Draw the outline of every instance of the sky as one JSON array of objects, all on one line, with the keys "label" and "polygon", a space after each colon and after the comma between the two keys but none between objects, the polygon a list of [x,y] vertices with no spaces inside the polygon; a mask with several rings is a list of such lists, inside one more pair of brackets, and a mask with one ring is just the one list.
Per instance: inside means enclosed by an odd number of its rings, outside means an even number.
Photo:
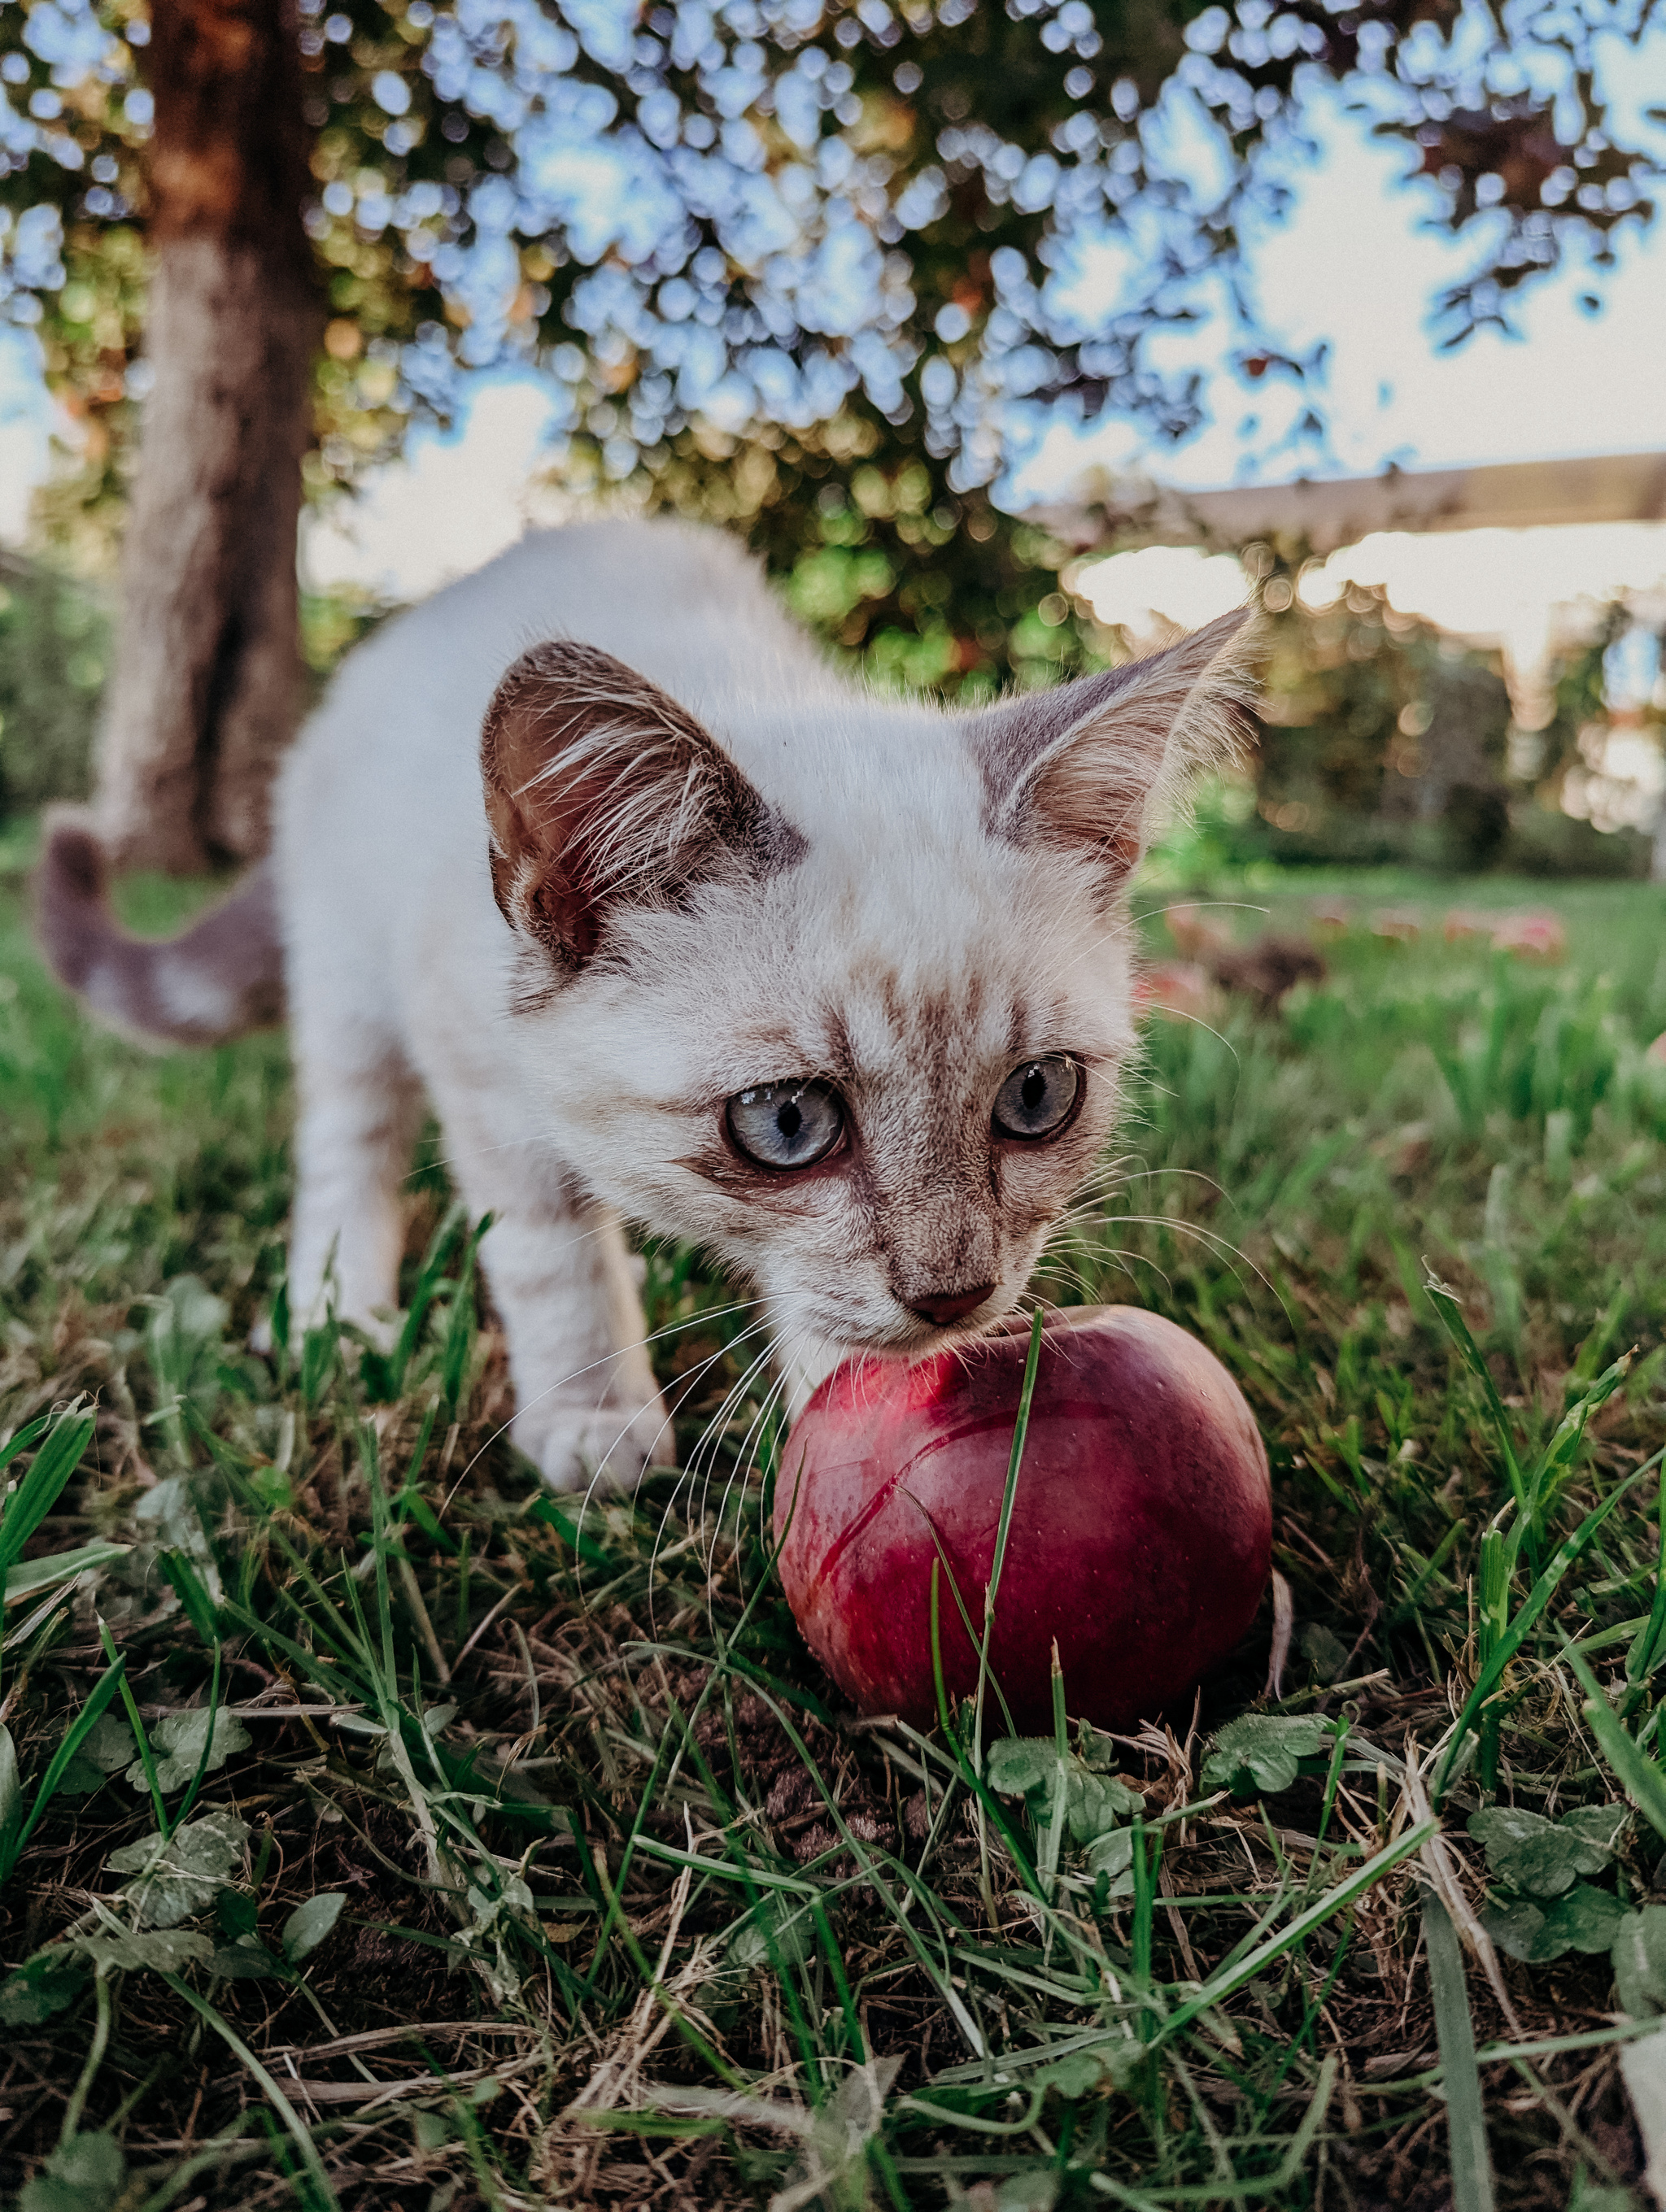
[{"label": "sky", "polygon": [[[1327,338],[1331,351],[1321,397],[1329,428],[1325,446],[1292,447],[1283,435],[1304,395],[1290,388],[1244,386],[1219,368],[1223,333],[1214,325],[1165,343],[1169,367],[1194,362],[1212,374],[1213,419],[1185,445],[1153,453],[1134,426],[1119,422],[1087,433],[1056,426],[1021,467],[1018,497],[1058,498],[1091,466],[1144,472],[1188,489],[1305,474],[1371,474],[1390,462],[1415,468],[1666,447],[1666,228],[1620,227],[1620,268],[1602,276],[1574,269],[1539,284],[1512,313],[1516,333],[1483,331],[1456,352],[1438,352],[1429,330],[1432,299],[1474,251],[1430,229],[1430,189],[1404,183],[1405,148],[1371,140],[1334,98],[1315,113],[1319,157],[1294,174],[1296,211],[1249,239],[1253,279],[1263,313],[1292,353]],[[457,431],[415,430],[405,459],[380,472],[333,519],[308,523],[302,562],[312,582],[357,582],[392,599],[411,599],[481,563],[551,509],[528,485],[538,471],[548,408],[537,379],[525,374],[482,375]],[[30,491],[46,465],[49,415],[19,349],[0,350],[0,539],[22,538]],[[1666,100],[1666,35],[1627,64],[1628,105]],[[1577,554],[1590,589],[1610,556],[1595,539]],[[1632,544],[1619,556],[1628,582],[1651,557]],[[1593,288],[1603,299],[1600,313],[1584,313],[1577,295]]]}]

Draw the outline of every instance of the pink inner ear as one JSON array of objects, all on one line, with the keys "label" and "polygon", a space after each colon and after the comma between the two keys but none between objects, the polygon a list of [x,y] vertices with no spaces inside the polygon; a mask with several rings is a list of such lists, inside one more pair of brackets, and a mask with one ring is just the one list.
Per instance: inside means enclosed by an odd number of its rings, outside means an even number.
[{"label": "pink inner ear", "polygon": [[580,867],[585,823],[605,797],[597,777],[575,762],[571,775],[549,772],[587,720],[564,698],[553,655],[529,654],[510,672],[495,696],[483,731],[482,764],[487,814],[493,837],[492,878],[497,903],[511,925],[533,937],[565,963],[581,963],[593,953],[600,932],[595,889]]},{"label": "pink inner ear", "polygon": [[[504,855],[492,854],[495,890],[506,916],[533,935],[551,951],[581,965],[593,955],[600,934],[600,903],[596,885],[582,866],[586,826],[606,799],[600,777],[581,773],[568,780],[511,788],[501,810],[489,809]],[[518,910],[512,914],[505,902],[504,889]]]}]

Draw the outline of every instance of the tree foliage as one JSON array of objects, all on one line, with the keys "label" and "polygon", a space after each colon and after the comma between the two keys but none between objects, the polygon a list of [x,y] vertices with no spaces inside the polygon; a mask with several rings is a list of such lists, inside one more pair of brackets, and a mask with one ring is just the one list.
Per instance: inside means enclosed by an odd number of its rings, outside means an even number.
[{"label": "tree foliage", "polygon": [[[1238,249],[1246,212],[1279,205],[1316,90],[1339,83],[1365,127],[1402,141],[1474,252],[1470,274],[1436,304],[1448,340],[1504,317],[1518,287],[1572,255],[1600,268],[1619,224],[1651,219],[1655,170],[1641,137],[1624,143],[1598,65],[1644,35],[1652,0],[1528,0],[1505,9],[1443,0],[1237,0],[1234,9],[1185,0],[684,0],[640,8],[623,0],[299,0],[313,189],[305,216],[327,307],[308,482],[321,492],[396,450],[412,416],[448,413],[463,371],[516,357],[541,362],[557,399],[556,461],[569,478],[739,522],[828,633],[916,678],[953,684],[1079,664],[1094,649],[1047,570],[990,496],[1044,416],[1134,416],[1160,441],[1191,430],[1204,403],[1195,374],[1164,367],[1160,338],[1210,313],[1226,319],[1245,376],[1296,393],[1296,422],[1317,424],[1322,360],[1292,358],[1259,323]],[[76,493],[76,526],[118,496],[133,402],[141,396],[149,22],[142,0],[0,0],[0,310],[37,331],[46,374],[80,418],[88,474]]]}]

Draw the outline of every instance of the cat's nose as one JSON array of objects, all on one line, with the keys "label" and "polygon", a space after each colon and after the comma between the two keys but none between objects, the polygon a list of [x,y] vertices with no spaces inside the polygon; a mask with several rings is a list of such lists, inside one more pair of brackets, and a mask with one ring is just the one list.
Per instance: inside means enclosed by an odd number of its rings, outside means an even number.
[{"label": "cat's nose", "polygon": [[909,1301],[911,1310],[938,1327],[946,1327],[970,1312],[989,1297],[996,1286],[992,1281],[956,1291],[915,1297]]}]

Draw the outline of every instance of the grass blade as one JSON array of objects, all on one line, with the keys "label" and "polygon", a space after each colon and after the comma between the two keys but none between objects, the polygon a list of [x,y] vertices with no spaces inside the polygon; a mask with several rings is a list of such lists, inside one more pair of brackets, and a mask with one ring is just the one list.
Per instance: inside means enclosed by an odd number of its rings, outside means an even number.
[{"label": "grass blade", "polygon": [[1460,1751],[1479,1711],[1548,1604],[1562,1578],[1594,1540],[1599,1529],[1625,1497],[1666,1457],[1666,1449],[1645,1462],[1581,1522],[1578,1528],[1558,1548],[1537,1579],[1507,1632],[1497,1641],[1486,1664],[1482,1667],[1460,1713],[1430,1796],[1432,1805],[1438,1809]]},{"label": "grass blade", "polygon": [[1666,1774],[1629,1735],[1602,1690],[1583,1654],[1573,1648],[1566,1655],[1586,1693],[1584,1711],[1605,1759],[1628,1796],[1663,1838],[1666,1838]]},{"label": "grass blade", "polygon": [[1033,1317],[1007,1474],[1003,1492],[989,1581],[986,1589],[983,1633],[979,1650],[979,1665],[976,1695],[973,1758],[982,1769],[984,1704],[988,1670],[988,1647],[992,1638],[996,1600],[1002,1573],[1018,1474],[1023,1457],[1037,1373],[1045,1313],[1039,1305]]},{"label": "grass blade", "polygon": [[1213,1978],[1163,2021],[1159,2033],[1165,2041],[1199,2014],[1220,2003],[1258,1976],[1276,1959],[1306,1938],[1316,1927],[1352,1905],[1395,1866],[1419,1850],[1438,1832],[1438,1823],[1431,1818],[1414,1826],[1361,1866],[1274,1936],[1237,1961],[1229,1970]]},{"label": "grass blade", "polygon": [[8,1605],[49,1589],[56,1583],[71,1580],[88,1570],[103,1566],[127,1555],[132,1547],[124,1543],[94,1540],[70,1550],[17,1563],[4,1573],[3,1600]]},{"label": "grass blade", "polygon": [[94,1432],[93,1415],[64,1415],[42,1443],[31,1466],[10,1496],[0,1500],[0,1579],[9,1584],[10,1572],[20,1559],[26,1543],[52,1509],[76,1469]]},{"label": "grass blade", "polygon": [[337,2199],[313,2137],[284,2094],[277,2080],[218,2011],[174,1973],[159,1970],[160,1978],[195,2010],[246,2069],[259,2085],[271,2107],[294,2140],[308,2175],[319,2193],[323,2204],[339,2212]]},{"label": "grass blade", "polygon": [[1454,2212],[1495,2212],[1495,2193],[1466,1979],[1456,1933],[1442,1901],[1432,1891],[1426,1893],[1423,1913],[1432,1996],[1447,2106]]},{"label": "grass blade", "polygon": [[124,1682],[126,1664],[125,1654],[109,1666],[94,1686],[80,1714],[63,1737],[42,1778],[30,1811],[12,1838],[0,1838],[0,1887],[3,1887],[20,1860],[33,1829],[83,1742]]}]

